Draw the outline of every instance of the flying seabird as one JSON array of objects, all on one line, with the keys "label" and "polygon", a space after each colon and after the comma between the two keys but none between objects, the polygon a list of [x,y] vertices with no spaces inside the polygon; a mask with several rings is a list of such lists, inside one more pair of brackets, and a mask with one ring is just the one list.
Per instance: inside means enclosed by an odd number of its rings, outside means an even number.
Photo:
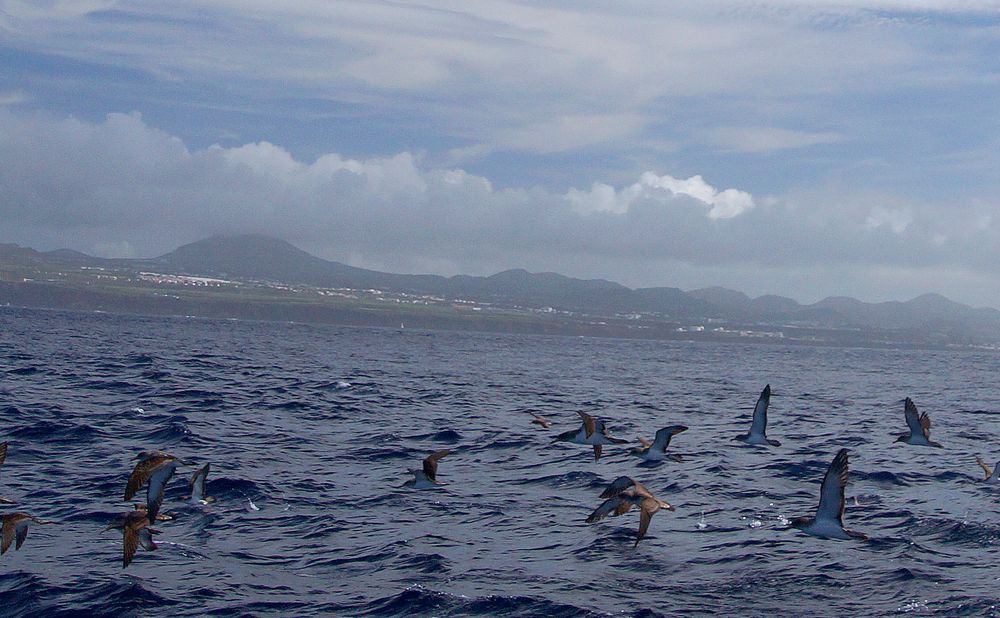
[{"label": "flying seabird", "polygon": [[909,432],[901,434],[897,437],[896,442],[904,442],[908,444],[930,446],[942,448],[942,445],[929,439],[931,423],[929,416],[926,412],[920,414],[911,398],[907,397],[904,403],[904,414],[906,422],[909,428]]},{"label": "flying seabird", "polygon": [[414,475],[414,479],[403,484],[418,489],[429,488],[444,484],[436,480],[436,476],[439,460],[447,456],[451,452],[448,450],[440,450],[430,455],[423,460],[422,469],[411,469],[410,472]]},{"label": "flying seabird", "polygon": [[16,537],[16,542],[15,549],[19,550],[27,536],[29,523],[46,524],[55,523],[48,521],[42,520],[23,512],[7,513],[2,516],[2,541],[0,541],[0,555],[5,554]]},{"label": "flying seabird", "polygon": [[123,568],[127,567],[132,560],[140,543],[145,550],[154,551],[157,547],[153,540],[152,535],[158,531],[149,527],[150,522],[143,510],[135,510],[118,515],[104,530],[119,529],[123,531]]},{"label": "flying seabird", "polygon": [[666,454],[666,450],[673,436],[689,429],[682,425],[675,425],[660,429],[656,432],[654,440],[652,442],[641,437],[638,438],[643,446],[631,449],[632,454],[648,461],[661,461],[665,459],[670,459],[678,462],[683,461],[682,457],[677,454]]},{"label": "flying seabird", "polygon": [[[4,463],[7,453],[8,443],[3,441],[0,445],[0,467]],[[13,504],[17,503],[14,500],[1,496],[0,497],[0,504]]]},{"label": "flying seabird", "polygon": [[996,483],[1000,478],[1000,461],[998,461],[996,466],[992,469],[978,456],[976,458],[977,464],[984,470],[984,477],[980,482],[991,483],[989,484]]},{"label": "flying seabird", "polygon": [[180,460],[171,455],[156,451],[148,452],[144,451],[135,458],[140,460],[135,466],[128,481],[124,496],[125,501],[130,501],[137,491],[148,483],[147,491],[146,512],[150,524],[154,522],[163,500],[165,487],[169,479],[173,475]]},{"label": "flying seabird", "polygon": [[747,434],[734,438],[748,444],[759,445],[763,445],[780,446],[780,442],[776,440],[771,440],[766,438],[767,413],[771,392],[769,383],[762,391],[756,404],[753,412],[751,428]]},{"label": "flying seabird", "polygon": [[668,503],[658,499],[639,482],[626,476],[622,476],[613,481],[599,497],[607,499],[585,519],[587,523],[597,522],[609,516],[618,516],[629,512],[634,505],[640,508],[640,523],[634,548],[645,535],[648,529],[651,518],[658,510],[663,509],[674,511],[674,507]]},{"label": "flying seabird", "polygon": [[843,540],[850,539],[867,540],[867,536],[861,533],[845,529],[843,525],[843,516],[845,508],[844,493],[848,478],[848,449],[840,449],[825,474],[821,487],[820,500],[814,517],[803,516],[793,519],[790,525],[808,534],[822,538]]},{"label": "flying seabird", "polygon": [[189,482],[189,488],[190,494],[183,499],[195,505],[206,505],[215,501],[215,497],[210,496],[206,496],[205,492],[207,475],[210,469],[210,463],[206,464],[194,472]]},{"label": "flying seabird", "polygon": [[580,411],[579,414],[583,422],[579,429],[568,431],[558,435],[553,442],[569,442],[579,444],[592,445],[596,461],[600,459],[602,452],[602,446],[606,444],[626,444],[627,440],[616,438],[609,435],[604,419],[596,419],[587,413]]},{"label": "flying seabird", "polygon": [[531,422],[532,424],[536,424],[546,429],[550,428],[553,422],[538,415],[533,412],[529,412],[533,418]]}]

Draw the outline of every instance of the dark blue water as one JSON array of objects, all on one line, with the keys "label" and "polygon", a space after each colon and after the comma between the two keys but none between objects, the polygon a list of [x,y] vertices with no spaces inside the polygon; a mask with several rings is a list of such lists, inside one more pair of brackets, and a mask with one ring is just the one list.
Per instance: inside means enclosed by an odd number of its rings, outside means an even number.
[{"label": "dark blue water", "polygon": [[[974,454],[1000,460],[1000,357],[988,354],[504,336],[0,309],[0,439],[11,443],[7,462],[0,469],[0,494],[19,500],[15,507],[58,523],[33,527],[23,548],[0,557],[0,616],[215,616],[455,616],[890,615],[994,615],[1000,595],[995,547],[1000,539],[1000,493],[979,483]],[[189,466],[171,482],[164,508],[178,519],[158,524],[160,547],[121,569],[121,533],[101,530],[109,519],[129,506],[120,500],[136,452],[154,447],[212,467],[208,492],[219,500],[202,511],[182,508]],[[554,432],[578,426],[577,409],[605,416],[615,435],[632,438],[674,423],[691,427],[671,445],[686,459],[646,468],[617,446],[596,464],[588,446],[548,444]],[[787,528],[787,519],[814,510],[821,477],[839,446],[852,450],[846,523],[873,538],[870,543],[818,540]],[[622,474],[634,476],[678,509],[656,514],[646,538],[633,550],[637,514],[585,525],[604,484]],[[941,450],[894,444],[892,435],[903,430],[902,398],[908,395],[931,414]],[[730,439],[746,430],[756,396],[767,381],[773,388],[769,436],[783,442],[773,449],[748,447]],[[402,489],[408,468],[441,447],[453,451],[439,466],[440,490]],[[529,424],[528,409],[558,421],[551,432]]]}]

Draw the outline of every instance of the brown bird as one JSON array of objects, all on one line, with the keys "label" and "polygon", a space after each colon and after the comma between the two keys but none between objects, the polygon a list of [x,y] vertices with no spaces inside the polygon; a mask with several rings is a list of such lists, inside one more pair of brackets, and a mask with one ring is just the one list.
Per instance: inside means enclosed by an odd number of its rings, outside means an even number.
[{"label": "brown bird", "polygon": [[23,512],[7,513],[2,516],[2,542],[0,542],[0,555],[5,554],[16,537],[16,542],[15,549],[20,549],[27,535],[29,523],[46,524],[55,523],[48,521],[42,520]]},{"label": "brown bird", "polygon": [[550,428],[553,422],[547,419],[532,412],[529,412],[533,418],[531,422],[532,424],[536,424],[546,429]]},{"label": "brown bird", "polygon": [[180,460],[172,455],[156,451],[148,452],[144,451],[135,458],[140,460],[135,466],[128,481],[124,496],[125,501],[130,501],[137,491],[148,483],[147,491],[146,512],[150,523],[154,522],[163,500],[165,487],[169,479],[173,475]]},{"label": "brown bird", "polygon": [[148,551],[154,551],[157,547],[151,535],[159,532],[149,527],[150,522],[144,510],[139,509],[118,515],[104,530],[117,529],[123,530],[123,568],[127,567],[132,560],[140,544]]},{"label": "brown bird", "polygon": [[984,470],[984,478],[980,481],[988,483],[996,483],[1000,475],[1000,461],[994,468],[990,468],[978,455],[976,458],[977,464]]},{"label": "brown bird", "polygon": [[[7,454],[8,444],[7,442],[2,442],[0,445],[0,466],[4,463]],[[13,504],[17,503],[14,500],[1,496],[0,497],[0,504]]]},{"label": "brown bird", "polygon": [[638,506],[640,510],[640,523],[634,548],[646,534],[653,514],[662,509],[674,511],[674,507],[668,503],[658,499],[644,486],[630,477],[622,476],[613,481],[599,497],[607,499],[587,518],[586,523],[597,522],[609,516],[618,516],[629,512],[633,506]]},{"label": "brown bird", "polygon": [[420,489],[429,488],[434,486],[444,484],[436,480],[436,476],[439,460],[447,456],[451,452],[448,450],[441,450],[434,453],[423,460],[422,469],[411,469],[410,472],[414,475],[414,479],[405,483],[406,486]]}]

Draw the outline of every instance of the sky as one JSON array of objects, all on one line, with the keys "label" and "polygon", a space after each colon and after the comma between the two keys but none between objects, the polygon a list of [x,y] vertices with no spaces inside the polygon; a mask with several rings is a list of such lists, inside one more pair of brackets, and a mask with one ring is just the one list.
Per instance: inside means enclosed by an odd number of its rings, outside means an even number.
[{"label": "sky", "polygon": [[682,1],[490,1],[214,0],[202,1],[0,0],[0,240],[40,249],[71,248],[106,257],[151,257],[214,234],[264,233],[284,239],[321,257],[390,272],[488,275],[511,267],[614,280],[631,287],[672,286],[688,289],[720,285],[752,294],[781,294],[805,302],[845,294],[868,301],[905,300],[932,291],[975,306],[1000,306],[1000,0]]}]

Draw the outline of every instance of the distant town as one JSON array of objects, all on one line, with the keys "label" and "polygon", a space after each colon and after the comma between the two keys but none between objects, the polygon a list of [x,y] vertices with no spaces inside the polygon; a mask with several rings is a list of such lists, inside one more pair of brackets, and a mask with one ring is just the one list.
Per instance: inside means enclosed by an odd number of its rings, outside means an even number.
[{"label": "distant town", "polygon": [[[325,285],[223,274],[209,262],[196,274],[190,265],[179,267],[170,260],[104,260],[70,252],[42,253],[12,245],[0,245],[0,305],[154,314],[334,323],[402,328],[433,328],[525,333],[767,343],[947,348],[1000,350],[1000,335],[992,339],[950,329],[938,332],[907,327],[891,328],[851,323],[843,318],[831,319],[829,312],[803,311],[786,315],[752,316],[731,311],[729,316],[715,304],[692,304],[693,309],[657,310],[652,308],[616,310],[604,301],[605,308],[585,308],[580,300],[546,303],[517,300],[516,290],[526,289],[536,276],[525,272],[515,291],[501,291],[477,282],[481,289],[466,296],[376,287]],[[564,278],[557,281],[571,290],[577,280]],[[564,289],[565,298],[577,298]]]}]

